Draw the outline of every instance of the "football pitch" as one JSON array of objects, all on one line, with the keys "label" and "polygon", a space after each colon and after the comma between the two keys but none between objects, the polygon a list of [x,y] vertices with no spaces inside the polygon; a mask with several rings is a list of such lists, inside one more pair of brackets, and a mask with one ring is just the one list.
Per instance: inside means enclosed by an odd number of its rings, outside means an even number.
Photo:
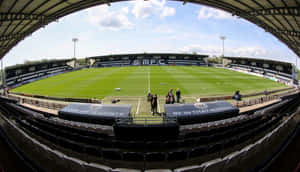
[{"label": "football pitch", "polygon": [[[102,99],[106,97],[144,97],[150,92],[159,96],[165,96],[172,87],[175,91],[178,87],[181,92],[182,96],[189,96],[193,97],[206,96],[229,95],[233,95],[236,90],[240,90],[241,94],[250,93],[258,91],[277,89],[287,87],[282,84],[260,77],[255,76],[220,68],[188,66],[140,66],[136,67],[117,67],[101,68],[85,69],[58,75],[30,83],[11,90],[13,92],[17,92],[36,95],[40,95],[56,97],[83,98],[93,98]],[[119,92],[114,88],[120,88]]]}]

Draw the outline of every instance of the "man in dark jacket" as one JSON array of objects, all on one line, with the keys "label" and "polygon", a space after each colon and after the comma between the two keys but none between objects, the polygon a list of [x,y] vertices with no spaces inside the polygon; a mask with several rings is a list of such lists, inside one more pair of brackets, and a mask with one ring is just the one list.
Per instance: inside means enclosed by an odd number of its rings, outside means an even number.
[{"label": "man in dark jacket", "polygon": [[181,93],[179,89],[180,88],[177,88],[176,93],[176,97],[177,103],[180,103]]},{"label": "man in dark jacket", "polygon": [[157,94],[154,94],[151,99],[151,110],[153,115],[156,114],[157,114],[157,104],[158,106],[157,99]]},{"label": "man in dark jacket", "polygon": [[240,95],[239,91],[240,90],[236,91],[233,97],[233,99],[237,100],[235,101],[240,101],[242,96]]}]

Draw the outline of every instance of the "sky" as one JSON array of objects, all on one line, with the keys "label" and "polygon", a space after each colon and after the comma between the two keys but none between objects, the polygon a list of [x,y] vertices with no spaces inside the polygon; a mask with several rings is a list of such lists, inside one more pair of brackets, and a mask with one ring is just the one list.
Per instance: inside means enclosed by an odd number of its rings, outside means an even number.
[{"label": "sky", "polygon": [[110,3],[111,6],[105,5],[97,6],[74,13],[58,20],[37,31],[22,41],[7,54],[4,58],[4,65],[7,66],[23,63],[27,60],[54,59],[64,59],[73,57],[73,45],[72,38],[78,38],[79,40],[76,45],[76,58],[114,54],[137,53],[191,53],[206,54],[212,56],[220,56],[222,53],[222,42],[219,36],[226,36],[225,45],[225,56],[246,57],[263,58],[290,62],[295,63],[297,55],[292,52],[286,45],[281,42],[274,36],[253,24],[247,21],[220,10],[201,5],[188,3],[183,6],[182,2],[159,0],[136,0],[126,2]]}]

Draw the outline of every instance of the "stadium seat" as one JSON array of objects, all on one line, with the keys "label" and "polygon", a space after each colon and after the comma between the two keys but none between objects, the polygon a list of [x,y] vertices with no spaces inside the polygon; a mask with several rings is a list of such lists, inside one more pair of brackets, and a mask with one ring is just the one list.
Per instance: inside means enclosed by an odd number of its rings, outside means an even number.
[{"label": "stadium seat", "polygon": [[150,141],[146,142],[146,148],[149,149],[156,149],[161,147],[162,146],[160,141]]},{"label": "stadium seat", "polygon": [[168,155],[168,161],[174,161],[183,160],[187,159],[187,152],[185,151],[175,151],[173,152],[169,152]]},{"label": "stadium seat", "polygon": [[211,136],[202,136],[198,137],[196,141],[196,145],[203,145],[209,143],[211,139]]},{"label": "stadium seat", "polygon": [[248,140],[250,137],[251,132],[245,132],[241,134],[238,136],[237,144],[242,143]]},{"label": "stadium seat", "polygon": [[[193,138],[201,136],[199,134],[201,133],[197,132],[191,132],[184,135],[185,140],[186,139],[189,138]],[[192,129],[191,128],[191,130],[192,130]]]},{"label": "stadium seat", "polygon": [[227,148],[234,146],[236,143],[236,138],[234,137],[230,137],[232,138],[229,138],[225,140],[224,139],[223,145],[224,149]]},{"label": "stadium seat", "polygon": [[161,152],[152,152],[150,153],[146,153],[145,160],[149,162],[160,161],[160,162],[165,161],[166,157],[165,159],[165,154]]},{"label": "stadium seat", "polygon": [[278,149],[280,145],[281,145],[284,138],[285,137],[280,137],[279,132],[282,127],[278,126],[280,127],[275,129],[270,133],[270,139],[269,137],[270,143],[269,148],[268,148],[271,153],[275,153]]},{"label": "stadium seat", "polygon": [[70,144],[68,140],[60,137],[57,137],[57,143],[62,147],[66,148],[70,148]]},{"label": "stadium seat", "polygon": [[85,170],[85,162],[82,161],[78,159],[66,156],[65,159],[66,161],[65,162],[67,165],[68,170],[74,172],[81,172]]},{"label": "stadium seat", "polygon": [[222,172],[237,172],[244,171],[246,170],[242,167],[244,167],[241,163],[241,158],[245,156],[246,156],[247,152],[248,154],[248,149],[242,149],[244,150],[234,152],[230,154],[224,158],[225,160],[226,161]]},{"label": "stadium seat", "polygon": [[168,169],[154,169],[150,170],[146,170],[145,172],[172,172],[172,170]]},{"label": "stadium seat", "polygon": [[193,165],[195,166],[190,166],[178,168],[173,171],[175,172],[202,172],[203,166],[197,165]]},{"label": "stadium seat", "polygon": [[120,160],[122,159],[122,155],[121,154],[118,150],[110,149],[102,149],[102,154],[103,158],[107,159],[116,160]]},{"label": "stadium seat", "polygon": [[99,158],[102,157],[102,153],[100,149],[95,146],[87,145],[84,146],[85,153],[87,153],[88,154]]},{"label": "stadium seat", "polygon": [[207,152],[209,153],[213,153],[220,152],[221,151],[223,147],[223,143],[222,142],[219,142],[209,145]]},{"label": "stadium seat", "polygon": [[97,138],[97,142],[99,145],[100,146],[106,148],[113,148],[114,147],[114,143],[113,140],[107,139]]},{"label": "stadium seat", "polygon": [[90,136],[86,136],[80,135],[80,138],[79,135],[76,136],[79,136],[75,139],[75,138],[73,139],[78,141],[78,142],[82,142],[92,145],[99,145],[98,142],[98,140],[97,139]]},{"label": "stadium seat", "polygon": [[253,169],[257,166],[259,162],[256,161],[256,159],[257,159],[255,154],[256,152],[255,148],[256,144],[255,143],[250,145],[249,145],[242,150],[242,151],[246,152],[248,152],[242,155],[240,160],[240,164],[242,164],[242,168],[245,169],[247,169],[249,172],[252,168]]},{"label": "stadium seat", "polygon": [[203,146],[196,148],[192,149],[190,153],[189,154],[189,158],[193,158],[202,156],[206,154],[207,153],[207,149],[209,149],[205,146]]},{"label": "stadium seat", "polygon": [[73,141],[69,140],[69,147],[68,148],[80,153],[81,153],[85,152],[84,145]]},{"label": "stadium seat", "polygon": [[210,142],[211,140],[211,142],[215,142],[221,140],[222,140],[223,136],[222,138],[223,134],[222,132],[217,132],[215,133],[211,136]]},{"label": "stadium seat", "polygon": [[260,152],[258,153],[259,157],[258,159],[260,159],[260,162],[263,162],[272,155],[272,152],[270,150],[270,146],[272,146],[271,140],[271,136],[269,132],[268,134],[264,136],[262,141],[260,145]]},{"label": "stadium seat", "polygon": [[128,161],[144,161],[144,155],[142,153],[134,152],[124,152],[123,155],[123,160]]},{"label": "stadium seat", "polygon": [[87,163],[89,164],[84,164],[85,170],[88,172],[111,172],[112,170],[111,168],[106,166],[94,163]]},{"label": "stadium seat", "polygon": [[130,147],[128,148],[133,149],[144,149],[145,147],[145,142],[141,141],[130,141],[129,144]]},{"label": "stadium seat", "polygon": [[53,160],[55,161],[52,161],[55,165],[54,169],[57,169],[53,171],[56,171],[58,169],[62,168],[63,169],[68,169],[66,168],[65,159],[65,155],[62,153],[58,151],[55,151],[54,149],[55,155],[53,156]]},{"label": "stadium seat", "polygon": [[194,146],[196,144],[196,140],[192,138],[188,139],[184,139],[181,144],[181,146],[186,147]]},{"label": "stadium seat", "polygon": [[260,155],[263,151],[264,152],[262,145],[261,147],[262,141],[262,139],[259,140],[253,144],[252,144],[253,146],[249,150],[247,154],[247,156],[248,157],[243,157],[243,161],[244,159],[244,158],[248,161],[247,162],[244,166],[250,168],[256,167],[259,163],[261,163],[260,159]]},{"label": "stadium seat", "polygon": [[115,141],[115,148],[123,149],[127,149],[132,147],[131,146],[128,141],[116,140]]},{"label": "stadium seat", "polygon": [[111,172],[143,172],[140,170],[134,169],[120,168],[115,168],[117,169],[112,169]]},{"label": "stadium seat", "polygon": [[170,149],[175,148],[179,146],[179,143],[178,142],[174,140],[169,140],[171,141],[167,141],[163,142],[162,147],[165,148],[169,148]]},{"label": "stadium seat", "polygon": [[200,165],[204,167],[203,168],[202,172],[218,172],[222,171],[223,168],[225,163],[225,159],[220,158],[216,159],[215,159],[202,164]]},{"label": "stadium seat", "polygon": [[[57,156],[63,156],[63,154],[62,153],[55,150],[52,150],[48,149],[46,154],[47,156],[40,156],[39,158],[41,165],[49,165],[49,162],[55,163],[57,160]],[[58,168],[55,166],[51,165],[49,171],[54,171]],[[43,154],[45,155],[45,153]],[[43,158],[44,157],[46,158]]]}]

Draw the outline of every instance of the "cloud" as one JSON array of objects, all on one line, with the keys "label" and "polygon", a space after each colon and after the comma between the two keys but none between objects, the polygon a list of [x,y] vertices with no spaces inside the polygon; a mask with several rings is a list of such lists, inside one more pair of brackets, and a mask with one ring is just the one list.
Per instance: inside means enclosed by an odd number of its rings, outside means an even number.
[{"label": "cloud", "polygon": [[[263,47],[257,46],[246,46],[242,47],[237,47],[239,48],[233,47],[225,47],[225,56],[235,56],[254,57],[268,57],[273,54],[272,53],[268,51]],[[202,54],[216,55],[220,55],[222,54],[222,50],[221,46],[209,45],[191,44],[193,45],[189,45],[185,46],[184,45],[183,52],[190,52],[188,53],[196,52]]]},{"label": "cloud", "polygon": [[164,7],[160,16],[162,17],[173,16],[174,16],[176,12],[174,8],[168,7]]},{"label": "cloud", "polygon": [[170,34],[175,32],[175,31],[171,26],[167,25],[158,25],[153,31],[156,33]]},{"label": "cloud", "polygon": [[147,18],[147,17],[159,14],[161,18],[169,16],[174,16],[176,12],[174,8],[166,6],[166,0],[158,1],[160,0],[150,0],[146,1],[142,0],[135,0],[134,2],[133,0],[134,6],[132,10],[132,14],[137,18]]},{"label": "cloud", "polygon": [[135,3],[133,8],[132,11],[133,15],[137,18],[146,18],[150,16],[155,14],[157,11],[157,9],[153,7],[153,6],[150,1],[145,1],[144,3],[144,0],[137,0],[133,3]]},{"label": "cloud", "polygon": [[198,19],[208,19],[212,18],[217,19],[232,19],[237,18],[233,16],[229,13],[221,10],[208,7],[201,7],[198,13]]},{"label": "cloud", "polygon": [[88,21],[92,24],[103,29],[114,30],[127,29],[132,28],[133,24],[129,21],[128,16],[129,11],[128,7],[124,7],[120,10],[116,11],[111,11],[107,5],[102,5],[88,10]]}]

